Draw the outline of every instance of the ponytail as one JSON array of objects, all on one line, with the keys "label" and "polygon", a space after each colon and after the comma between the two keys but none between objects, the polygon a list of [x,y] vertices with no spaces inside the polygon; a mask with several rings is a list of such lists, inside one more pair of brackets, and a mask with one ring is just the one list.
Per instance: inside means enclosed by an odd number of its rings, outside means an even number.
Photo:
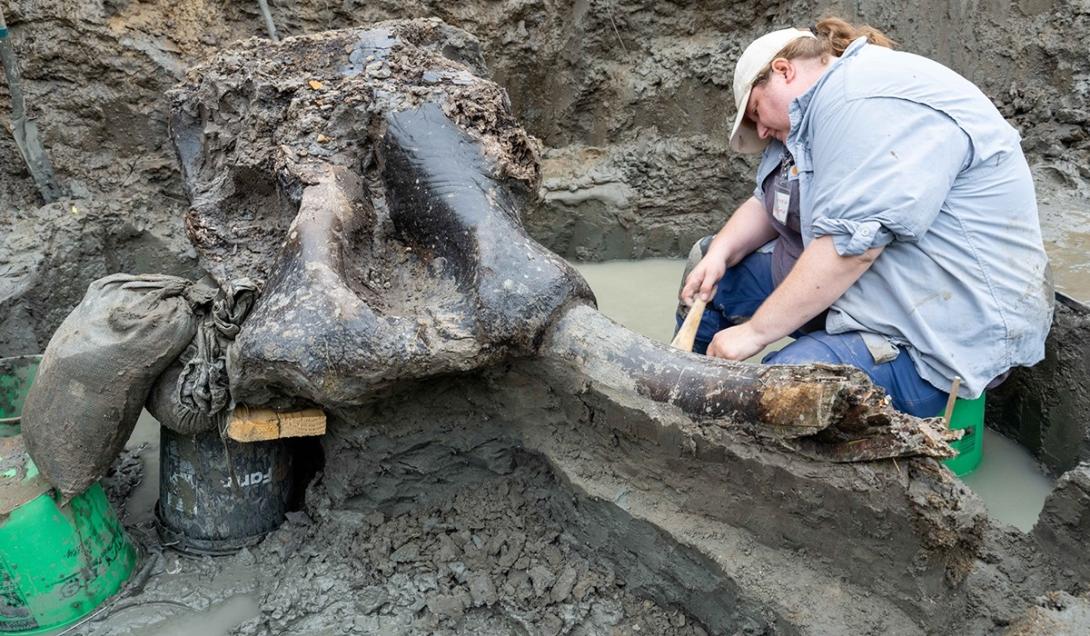
[{"label": "ponytail", "polygon": [[860,37],[866,36],[868,43],[887,48],[892,48],[896,47],[896,42],[877,29],[867,25],[853,25],[842,19],[835,17],[825,17],[817,22],[812,30],[822,44],[826,53],[839,57],[852,42]]},{"label": "ponytail", "polygon": [[[897,43],[880,31],[867,25],[855,26],[837,17],[827,17],[820,20],[810,30],[816,37],[801,37],[792,41],[782,48],[772,59],[811,59],[820,58],[824,63],[830,57],[839,57],[855,39],[866,36],[868,43],[888,48],[894,48]],[[771,62],[754,80],[754,85],[760,84],[768,78],[771,66]]]},{"label": "ponytail", "polygon": [[753,80],[752,85],[756,86],[766,81],[771,71],[771,63],[776,59],[821,59],[824,64],[831,57],[839,57],[853,41],[865,35],[868,43],[887,48],[895,48],[896,42],[877,29],[866,25],[853,25],[840,18],[826,17],[818,21],[816,25],[808,29],[816,37],[798,37],[782,48]]}]

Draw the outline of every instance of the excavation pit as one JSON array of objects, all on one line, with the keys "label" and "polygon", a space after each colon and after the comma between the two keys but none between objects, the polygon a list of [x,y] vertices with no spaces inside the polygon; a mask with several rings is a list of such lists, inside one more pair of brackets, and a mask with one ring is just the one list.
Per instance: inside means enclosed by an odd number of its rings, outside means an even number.
[{"label": "excavation pit", "polygon": [[[340,151],[377,130],[338,98],[325,101],[337,117],[313,119],[304,102],[336,82],[311,76],[248,101],[246,81],[192,101],[175,130],[209,135],[207,174],[230,179],[194,179],[191,138],[180,137],[181,166],[167,143],[168,92],[191,64],[220,50],[245,74],[271,43],[249,43],[246,56],[226,45],[237,36],[263,34],[257,14],[237,6],[90,3],[63,16],[19,2],[8,16],[59,175],[76,198],[39,208],[30,179],[13,160],[0,174],[5,295],[0,297],[0,355],[37,353],[92,280],[118,270],[227,278],[245,270],[275,280],[337,264],[311,248],[345,228],[306,228],[294,266],[278,260],[279,239],[307,200],[302,191],[322,181],[309,200],[340,205],[352,239],[336,257],[376,265],[344,277],[344,289],[396,319],[438,297],[422,341],[450,338],[467,346],[438,362],[410,355],[395,372],[315,355],[300,372],[251,363],[250,397],[327,405],[332,423],[323,445],[324,471],[283,527],[255,548],[211,561],[182,558],[158,542],[135,500],[149,501],[135,454],[125,455],[109,480],[134,534],[149,552],[132,589],[79,629],[85,634],[189,633],[199,625],[223,631],[249,617],[237,633],[636,633],[733,633],[984,632],[1068,620],[1084,606],[1086,532],[1085,319],[1060,309],[1046,364],[1012,379],[1013,395],[990,397],[990,426],[1021,442],[1061,477],[1032,533],[989,521],[979,500],[931,459],[914,456],[834,465],[791,436],[770,439],[752,430],[753,420],[694,416],[693,400],[671,398],[675,383],[617,373],[628,359],[661,364],[659,349],[590,312],[590,294],[557,258],[539,253],[567,287],[530,313],[496,311],[518,337],[483,344],[468,337],[465,273],[469,243],[422,250],[395,199],[375,195],[386,167]],[[678,255],[721,222],[724,209],[751,190],[750,165],[726,153],[723,117],[703,118],[729,101],[729,67],[741,44],[768,26],[764,8],[711,5],[700,16],[662,4],[650,9],[590,2],[548,12],[537,6],[464,3],[441,10],[447,23],[481,34],[485,43],[447,26],[442,54],[480,76],[489,65],[513,106],[496,129],[487,109],[444,111],[443,116],[514,157],[498,172],[524,184],[522,207],[511,205],[536,240],[563,256],[585,259]],[[896,13],[865,3],[857,8],[915,50],[938,57],[979,83],[1022,130],[1053,229],[1049,247],[1070,255],[1081,249],[1078,214],[1086,195],[1085,10],[1007,5],[959,30],[960,39],[918,18],[948,6]],[[320,32],[418,10],[381,3],[333,8],[304,2],[272,9],[282,34],[311,34],[286,46],[321,40]],[[292,97],[296,114],[284,157],[239,132],[238,119]],[[378,79],[391,69],[360,63],[360,54],[386,45],[377,37],[366,46],[330,47],[350,58],[340,69]],[[1074,291],[1082,262],[1072,255],[1058,279]],[[362,177],[356,181],[313,171],[317,158]],[[678,384],[708,379],[683,366],[662,369]],[[446,66],[425,84],[473,80]],[[518,123],[544,142],[537,160]],[[1019,56],[983,55],[985,40]],[[384,204],[360,212],[351,204],[366,197]],[[489,106],[504,111],[501,93],[488,88]],[[188,229],[195,253],[181,225],[196,190]],[[361,388],[375,392],[365,403],[352,403]],[[330,121],[341,135],[307,127]],[[17,156],[5,135],[0,153]]]}]

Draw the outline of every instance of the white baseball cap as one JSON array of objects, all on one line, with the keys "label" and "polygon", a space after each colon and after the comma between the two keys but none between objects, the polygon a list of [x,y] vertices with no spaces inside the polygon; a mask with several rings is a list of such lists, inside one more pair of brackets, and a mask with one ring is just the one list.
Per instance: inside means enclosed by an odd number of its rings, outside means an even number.
[{"label": "white baseball cap", "polygon": [[745,112],[754,82],[759,74],[775,59],[775,55],[791,42],[802,37],[816,37],[809,31],[792,28],[788,28],[769,33],[752,42],[741,55],[736,65],[733,83],[733,92],[737,113],[731,134],[729,143],[731,148],[742,153],[756,153],[762,151],[769,141],[760,139],[754,123],[746,119]]}]

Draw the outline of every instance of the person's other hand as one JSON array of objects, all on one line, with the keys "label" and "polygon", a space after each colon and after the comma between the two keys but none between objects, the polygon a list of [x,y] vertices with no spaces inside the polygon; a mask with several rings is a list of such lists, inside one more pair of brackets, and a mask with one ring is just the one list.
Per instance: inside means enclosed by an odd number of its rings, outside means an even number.
[{"label": "person's other hand", "polygon": [[743,323],[716,333],[707,349],[707,356],[722,358],[735,361],[743,361],[759,353],[768,343],[764,342],[749,325],[749,323]]},{"label": "person's other hand", "polygon": [[723,276],[726,270],[726,260],[720,256],[709,253],[695,266],[688,276],[679,296],[682,303],[688,306],[692,304],[693,298],[697,293],[704,301],[709,301],[713,290],[715,286]]}]

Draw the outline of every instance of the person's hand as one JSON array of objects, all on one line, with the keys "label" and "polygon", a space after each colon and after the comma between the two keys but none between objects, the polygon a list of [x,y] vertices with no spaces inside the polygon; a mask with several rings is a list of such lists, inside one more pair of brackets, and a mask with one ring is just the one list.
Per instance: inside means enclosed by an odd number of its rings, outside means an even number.
[{"label": "person's hand", "polygon": [[759,353],[768,344],[752,328],[748,322],[717,332],[706,350],[708,356],[737,361],[743,361]]},{"label": "person's hand", "polygon": [[726,270],[726,259],[721,256],[709,253],[705,255],[689,274],[679,296],[682,303],[688,306],[692,304],[694,295],[699,294],[704,301],[710,301],[712,290],[723,276]]}]

